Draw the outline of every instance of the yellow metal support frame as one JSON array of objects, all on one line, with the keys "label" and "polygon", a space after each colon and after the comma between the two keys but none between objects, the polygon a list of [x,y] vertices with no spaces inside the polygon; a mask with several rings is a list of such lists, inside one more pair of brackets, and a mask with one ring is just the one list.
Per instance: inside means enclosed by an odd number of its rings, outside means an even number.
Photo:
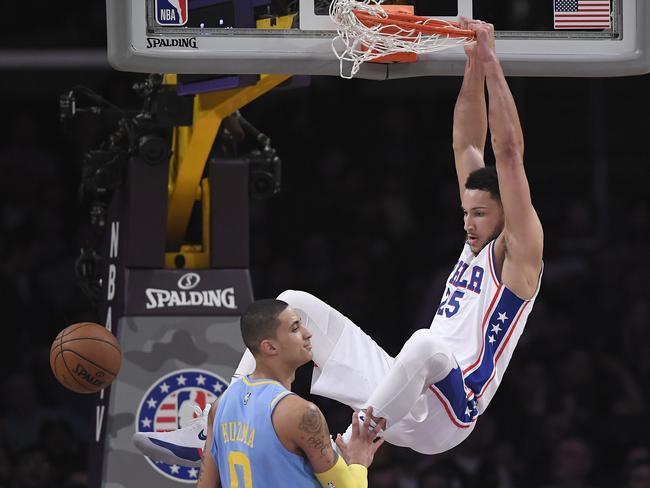
[{"label": "yellow metal support frame", "polygon": [[210,188],[208,178],[202,178],[196,200],[201,201],[202,213],[202,244],[181,244],[179,252],[165,252],[165,268],[169,269],[173,269],[177,267],[176,261],[178,254],[182,255],[184,262],[184,268],[193,269],[205,269],[210,267],[210,243],[211,239],[210,234]]},{"label": "yellow metal support frame", "polygon": [[[186,268],[209,268],[209,218],[206,221],[206,213],[209,217],[209,190],[207,182],[199,188],[206,162],[223,119],[288,79],[292,75],[266,75],[262,74],[256,85],[228,90],[194,95],[194,106],[193,123],[191,127],[178,127],[174,129],[170,167],[169,192],[167,222],[167,248],[171,251],[166,254],[166,267],[175,268],[175,257],[179,254],[183,254]],[[182,246],[194,203],[203,195],[203,243],[200,250],[194,246]],[[175,76],[168,76],[165,80],[169,83],[175,82]]]}]

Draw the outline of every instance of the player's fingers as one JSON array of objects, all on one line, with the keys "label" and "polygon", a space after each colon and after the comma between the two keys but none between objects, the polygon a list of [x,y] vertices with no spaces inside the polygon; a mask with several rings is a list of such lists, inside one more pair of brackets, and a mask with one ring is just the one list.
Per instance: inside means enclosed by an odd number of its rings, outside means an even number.
[{"label": "player's fingers", "polygon": [[340,448],[344,450],[347,449],[347,445],[340,434],[338,434],[335,440],[336,445]]},{"label": "player's fingers", "polygon": [[486,31],[486,24],[481,21],[476,22],[471,28],[474,32],[476,32],[477,37],[479,37],[485,33]]},{"label": "player's fingers", "polygon": [[383,438],[377,438],[373,443],[373,447],[375,453],[381,446],[385,441],[385,439]]},{"label": "player's fingers", "polygon": [[353,412],[352,421],[352,435],[358,437],[359,435],[359,426],[358,411]]},{"label": "player's fingers", "polygon": [[366,409],[365,415],[361,428],[360,436],[364,438],[367,438],[370,430],[371,423],[373,410],[371,406]]},{"label": "player's fingers", "polygon": [[488,29],[485,24],[482,24],[477,26],[475,30],[477,39],[480,41],[483,41],[489,38],[490,34]]},{"label": "player's fingers", "polygon": [[369,424],[370,424],[370,422],[373,417],[374,413],[374,409],[372,406],[368,406],[366,410],[365,420],[363,420]]},{"label": "player's fingers", "polygon": [[371,439],[375,439],[384,428],[385,424],[385,423],[384,419],[381,419],[381,421],[377,423],[374,427],[369,433],[369,438]]},{"label": "player's fingers", "polygon": [[376,418],[375,413],[373,406],[369,406],[367,410],[367,415],[366,419],[367,423],[367,430],[370,431],[374,423],[374,428],[371,430],[375,431],[378,426],[380,430],[384,428],[386,422],[384,418]]},{"label": "player's fingers", "polygon": [[376,425],[368,434],[369,439],[372,440],[376,439],[381,431],[381,428],[378,426],[380,425]]}]

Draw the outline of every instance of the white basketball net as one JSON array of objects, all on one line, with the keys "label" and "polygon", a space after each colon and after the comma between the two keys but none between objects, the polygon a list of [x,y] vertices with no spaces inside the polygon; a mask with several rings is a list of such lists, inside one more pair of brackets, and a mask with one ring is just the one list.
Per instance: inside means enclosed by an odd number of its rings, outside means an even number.
[{"label": "white basketball net", "polygon": [[[351,80],[359,70],[361,64],[390,54],[403,53],[423,54],[438,51],[473,42],[472,38],[451,36],[447,34],[435,34],[423,33],[414,28],[408,29],[400,26],[379,24],[372,27],[365,26],[352,11],[357,10],[379,18],[388,18],[388,15],[381,6],[382,0],[333,0],[330,5],[330,17],[336,23],[338,35],[332,40],[332,48],[340,63],[340,76]],[[425,26],[431,19],[416,23]],[[450,22],[448,27],[454,27]]]}]

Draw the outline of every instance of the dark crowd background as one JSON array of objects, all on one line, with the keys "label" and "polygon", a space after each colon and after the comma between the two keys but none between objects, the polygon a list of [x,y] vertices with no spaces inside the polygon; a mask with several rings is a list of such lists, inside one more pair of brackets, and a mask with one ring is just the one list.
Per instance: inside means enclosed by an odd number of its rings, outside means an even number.
[{"label": "dark crowd background", "polygon": [[[650,453],[648,409],[650,398],[650,263],[649,137],[650,80],[649,76],[604,79],[513,78],[509,81],[517,103],[526,139],[526,166],[535,205],[545,228],[545,272],[540,296],[497,396],[469,439],[452,451],[435,457],[385,445],[370,472],[370,487],[431,488],[650,488]],[[309,88],[273,91],[241,111],[258,128],[270,136],[283,162],[283,190],[274,200],[254,204],[251,213],[251,269],[256,297],[270,297],[287,288],[310,290],[349,316],[394,355],[415,328],[428,327],[443,291],[445,279],[461,248],[464,236],[451,149],[452,113],[461,78],[441,77],[384,82],[312,78]],[[65,391],[51,376],[48,360],[50,342],[61,328],[74,322],[99,319],[74,281],[74,262],[89,233],[88,209],[77,200],[82,154],[98,146],[107,133],[106,123],[89,120],[64,131],[58,120],[58,96],[78,84],[87,86],[119,106],[139,108],[141,102],[130,87],[144,75],[115,72],[102,62],[67,68],[43,67],[50,48],[105,47],[104,3],[74,1],[64,17],[53,2],[28,11],[29,4],[3,2],[3,11],[12,19],[1,33],[0,76],[0,305],[3,311],[0,416],[0,487],[86,487],[87,444],[92,426],[91,399]],[[350,409],[316,397],[334,432],[343,431],[349,421]],[[34,48],[37,61],[11,62],[10,49]],[[309,372],[300,371],[296,389],[306,395]]]}]

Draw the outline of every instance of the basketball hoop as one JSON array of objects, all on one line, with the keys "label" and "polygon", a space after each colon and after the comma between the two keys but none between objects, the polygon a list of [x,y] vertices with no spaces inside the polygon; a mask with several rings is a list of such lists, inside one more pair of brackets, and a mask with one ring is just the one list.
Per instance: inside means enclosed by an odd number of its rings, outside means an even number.
[{"label": "basketball hoop", "polygon": [[[414,55],[438,51],[474,42],[474,31],[461,29],[459,23],[432,18],[400,13],[392,13],[380,5],[383,0],[333,0],[330,6],[330,16],[337,26],[337,35],[332,42],[332,48],[340,63],[340,76],[349,79],[354,77],[363,62],[406,60],[394,56],[406,54]],[[350,65],[349,74],[344,69],[346,65]]]}]

